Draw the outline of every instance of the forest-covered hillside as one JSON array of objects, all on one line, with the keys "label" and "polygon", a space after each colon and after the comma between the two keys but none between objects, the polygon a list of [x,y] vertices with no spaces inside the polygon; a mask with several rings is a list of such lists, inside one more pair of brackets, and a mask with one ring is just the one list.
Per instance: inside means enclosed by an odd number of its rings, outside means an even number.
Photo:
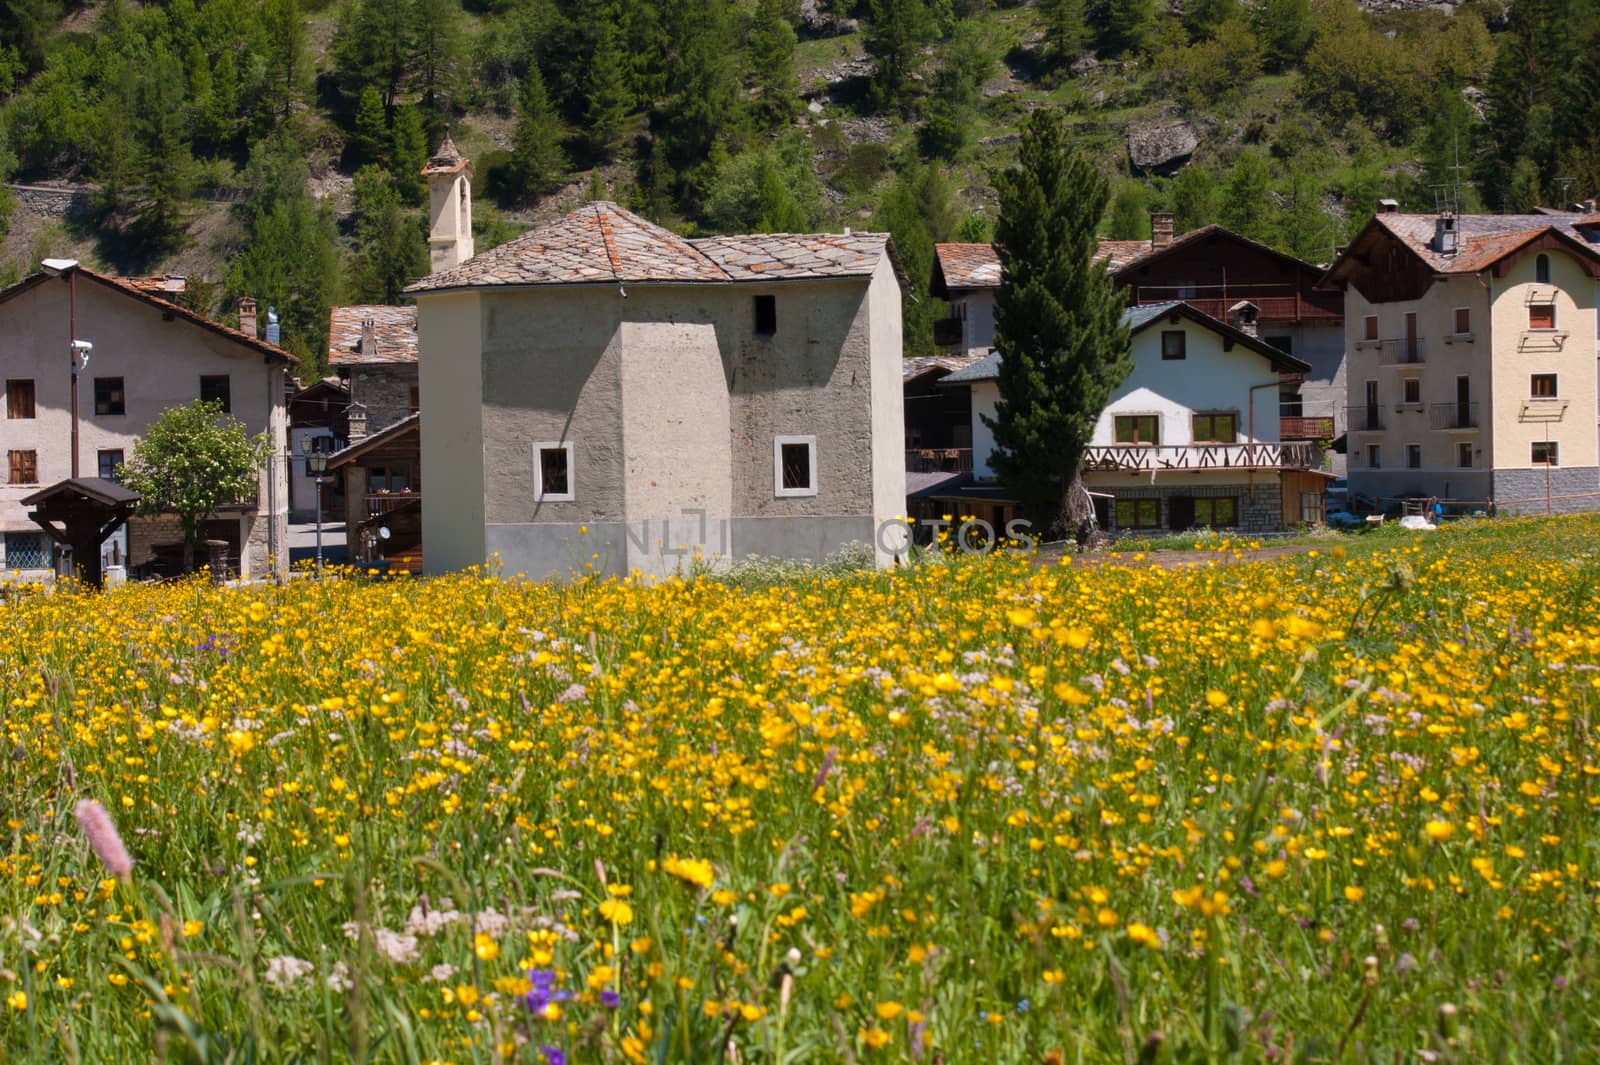
[{"label": "forest-covered hillside", "polygon": [[[0,0],[0,171],[13,186],[71,185],[66,212],[38,210],[28,190],[0,192],[0,278],[29,270],[42,254],[71,254],[117,272],[187,272],[195,305],[225,317],[245,293],[281,309],[286,346],[320,359],[331,301],[396,301],[405,282],[427,270],[418,169],[446,133],[475,161],[480,251],[593,195],[605,195],[686,232],[884,228],[893,232],[913,283],[924,281],[934,240],[986,238],[992,218],[988,174],[1009,162],[1021,117],[1036,106],[1060,106],[1115,182],[1106,235],[1145,236],[1150,209],[1175,210],[1180,230],[1214,220],[1318,262],[1349,236],[1382,194],[1413,208],[1516,209],[1575,201],[1600,192],[1600,0],[1474,0],[1452,7],[1370,10],[1346,0],[831,0],[118,0]],[[908,351],[926,351],[940,304],[924,295],[907,305]]]}]

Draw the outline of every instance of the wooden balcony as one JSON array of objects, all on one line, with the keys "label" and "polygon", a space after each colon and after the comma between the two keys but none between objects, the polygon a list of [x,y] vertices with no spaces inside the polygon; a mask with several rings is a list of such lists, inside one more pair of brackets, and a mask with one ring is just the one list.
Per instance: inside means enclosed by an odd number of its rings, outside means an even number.
[{"label": "wooden balcony", "polygon": [[971,474],[973,470],[973,454],[971,448],[934,448],[932,449],[909,449],[906,454],[906,471],[922,473],[944,472],[958,474]]},{"label": "wooden balcony", "polygon": [[369,518],[381,516],[409,503],[420,502],[421,496],[419,492],[368,493],[365,497],[366,513]]},{"label": "wooden balcony", "polygon": [[1279,434],[1282,439],[1289,441],[1331,440],[1335,433],[1334,418],[1330,416],[1318,417],[1289,416],[1279,418]]},{"label": "wooden balcony", "polygon": [[1252,444],[1208,444],[1161,446],[1121,445],[1089,448],[1084,456],[1084,472],[1158,472],[1166,470],[1264,470],[1313,469],[1321,466],[1321,450],[1308,443],[1256,443]]}]

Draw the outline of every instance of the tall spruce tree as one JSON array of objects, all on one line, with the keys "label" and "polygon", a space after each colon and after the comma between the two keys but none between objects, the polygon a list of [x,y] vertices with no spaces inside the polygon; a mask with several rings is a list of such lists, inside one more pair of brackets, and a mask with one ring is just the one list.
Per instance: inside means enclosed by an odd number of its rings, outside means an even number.
[{"label": "tall spruce tree", "polygon": [[633,97],[628,84],[626,64],[618,31],[609,12],[602,9],[596,12],[592,45],[585,82],[586,107],[584,117],[584,139],[594,162],[603,163],[613,159],[621,143],[628,117],[633,107]]},{"label": "tall spruce tree", "polygon": [[549,102],[542,73],[537,63],[530,63],[518,100],[518,122],[512,136],[512,155],[519,185],[524,195],[536,195],[549,191],[569,163],[561,147],[561,123]]},{"label": "tall spruce tree", "polygon": [[1039,0],[1039,13],[1048,54],[1052,61],[1059,65],[1069,63],[1079,55],[1089,40],[1084,0]]},{"label": "tall spruce tree", "polygon": [[995,307],[1000,398],[993,418],[984,416],[997,446],[989,461],[1005,485],[1015,494],[1036,530],[1083,536],[1094,529],[1093,509],[1079,471],[1098,417],[1132,367],[1124,297],[1115,289],[1103,263],[1095,263],[1096,233],[1109,196],[1108,184],[1091,159],[1070,143],[1061,113],[1042,109],[1032,114],[1023,128],[1018,167],[993,176],[1000,206],[995,238],[1003,272]]},{"label": "tall spruce tree", "polygon": [[786,126],[792,121],[800,103],[798,86],[794,71],[794,55],[798,38],[790,18],[790,0],[759,0],[748,40],[747,57],[750,80],[755,91],[754,115],[762,129],[774,129]]},{"label": "tall spruce tree", "polygon": [[405,203],[416,205],[423,203],[427,193],[426,182],[420,173],[427,162],[430,149],[421,111],[415,104],[399,107],[394,119],[391,137],[388,168]]}]

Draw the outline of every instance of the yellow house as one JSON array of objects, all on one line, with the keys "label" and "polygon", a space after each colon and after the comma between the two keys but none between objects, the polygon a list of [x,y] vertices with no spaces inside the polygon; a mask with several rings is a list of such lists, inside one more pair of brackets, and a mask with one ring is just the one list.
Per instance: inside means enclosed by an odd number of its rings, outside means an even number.
[{"label": "yellow house", "polygon": [[1600,216],[1400,214],[1388,200],[1330,268],[1323,284],[1346,290],[1349,492],[1387,510],[1408,499],[1438,499],[1447,511],[1573,512],[1600,509],[1600,405],[1597,401],[1597,280],[1600,276]]}]

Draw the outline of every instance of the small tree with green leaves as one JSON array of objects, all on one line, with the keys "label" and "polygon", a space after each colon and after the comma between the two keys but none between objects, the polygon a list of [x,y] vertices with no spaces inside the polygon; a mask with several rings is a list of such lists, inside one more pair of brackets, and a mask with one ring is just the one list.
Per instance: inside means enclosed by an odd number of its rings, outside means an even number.
[{"label": "small tree with green leaves", "polygon": [[140,509],[145,514],[176,514],[183,534],[183,564],[186,572],[193,569],[196,548],[201,545],[203,523],[223,507],[255,495],[259,473],[272,451],[267,434],[252,438],[239,420],[222,414],[221,403],[198,401],[166,410],[135,443],[132,456],[122,466],[123,485],[141,496]]},{"label": "small tree with green leaves", "polygon": [[1069,142],[1061,113],[1040,109],[1024,125],[1019,153],[1020,167],[994,175],[1000,210],[995,240],[1002,267],[1002,284],[997,295],[995,348],[1000,357],[996,414],[983,419],[993,432],[996,446],[989,463],[1022,505],[1027,519],[1049,533],[1085,536],[1094,529],[1093,508],[1081,480],[1080,465],[1101,412],[1132,367],[1124,298],[1115,288],[1103,263],[1095,263],[1096,233],[1109,197],[1108,183],[1090,158]]}]

